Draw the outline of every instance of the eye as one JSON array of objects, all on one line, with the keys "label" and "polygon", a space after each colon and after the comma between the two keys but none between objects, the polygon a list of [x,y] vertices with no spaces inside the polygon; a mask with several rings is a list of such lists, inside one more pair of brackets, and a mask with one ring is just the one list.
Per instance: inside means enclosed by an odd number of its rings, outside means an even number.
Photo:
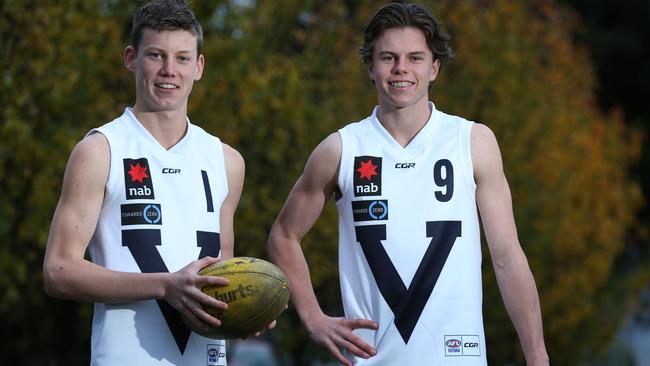
[{"label": "eye", "polygon": [[147,53],[147,56],[156,59],[162,59],[163,57],[162,53],[154,51],[151,51]]},{"label": "eye", "polygon": [[379,59],[382,61],[388,62],[396,60],[395,59],[395,57],[391,55],[384,55]]}]

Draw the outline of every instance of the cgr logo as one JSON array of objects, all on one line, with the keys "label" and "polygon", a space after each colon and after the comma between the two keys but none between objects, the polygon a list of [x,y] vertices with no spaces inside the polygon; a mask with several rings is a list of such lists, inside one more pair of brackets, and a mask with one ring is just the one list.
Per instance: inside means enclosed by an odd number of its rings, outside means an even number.
[{"label": "cgr logo", "polygon": [[126,200],[137,199],[155,199],[152,179],[150,175],[149,176],[150,171],[147,158],[131,159],[123,159]]},{"label": "cgr logo", "polygon": [[415,163],[396,163],[395,166],[396,169],[406,169],[413,168],[415,167]]},{"label": "cgr logo", "polygon": [[173,168],[163,168],[162,171],[163,174],[179,174],[181,173],[181,169]]},{"label": "cgr logo", "polygon": [[354,197],[365,196],[381,196],[381,173],[382,159],[381,157],[367,156],[356,156],[354,162],[354,175],[353,173]]}]

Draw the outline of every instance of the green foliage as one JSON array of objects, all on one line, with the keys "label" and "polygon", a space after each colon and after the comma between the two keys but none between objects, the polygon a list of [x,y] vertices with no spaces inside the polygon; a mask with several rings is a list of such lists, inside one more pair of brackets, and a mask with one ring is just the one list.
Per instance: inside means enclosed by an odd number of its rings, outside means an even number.
[{"label": "green foliage", "polygon": [[[638,186],[625,175],[637,152],[639,138],[626,129],[620,114],[601,115],[594,106],[594,83],[586,52],[570,44],[570,33],[578,25],[572,14],[545,1],[424,1],[453,34],[457,57],[443,69],[430,94],[439,109],[487,124],[498,135],[513,195],[520,237],[540,289],[548,347],[555,364],[577,364],[604,350],[620,325],[630,297],[641,284],[639,267],[616,270],[616,260],[625,246],[625,231],[636,226],[633,217],[641,202]],[[3,2],[0,22],[2,77],[0,128],[0,264],[0,316],[3,322],[1,350],[8,364],[27,364],[78,365],[87,363],[91,305],[46,298],[42,291],[41,266],[50,219],[55,207],[68,153],[90,128],[111,120],[134,101],[132,76],[122,66],[121,55],[128,38],[130,16],[135,4],[130,1],[43,1]],[[312,149],[326,136],[348,123],[365,117],[376,102],[376,95],[356,54],[363,28],[378,4],[370,1],[196,1],[192,4],[204,27],[206,68],[190,99],[189,118],[240,151],[246,160],[247,172],[243,196],[236,215],[236,254],[266,257],[266,235]],[[332,204],[303,242],[317,296],[327,313],[341,315],[337,265],[337,220]],[[523,359],[496,287],[485,249],[485,307],[490,364],[521,364]],[[294,312],[290,310],[268,336],[297,366],[315,358],[329,358],[324,351],[308,340]]]},{"label": "green foliage", "polygon": [[[0,315],[3,319],[2,338],[6,340],[1,347],[7,364],[33,364],[48,359],[71,364],[86,362],[89,305],[64,302],[46,298],[43,292],[41,269],[44,249],[51,217],[59,195],[62,175],[70,149],[90,127],[108,118],[118,110],[117,106],[128,98],[124,91],[129,79],[118,63],[120,52],[114,45],[121,43],[121,29],[114,26],[117,19],[106,21],[95,3],[84,1],[20,1],[2,3],[0,18],[2,80],[0,127],[0,235],[2,242],[0,252],[0,292],[3,296],[0,306]],[[83,319],[81,331],[73,326]]]}]

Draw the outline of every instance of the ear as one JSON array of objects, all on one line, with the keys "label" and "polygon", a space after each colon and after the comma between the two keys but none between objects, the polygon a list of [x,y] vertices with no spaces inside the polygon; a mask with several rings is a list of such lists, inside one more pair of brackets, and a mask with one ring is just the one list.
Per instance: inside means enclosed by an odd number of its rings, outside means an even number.
[{"label": "ear", "polygon": [[197,62],[197,66],[195,72],[194,80],[197,81],[201,79],[204,68],[205,62],[204,57],[201,53],[198,57]]},{"label": "ear", "polygon": [[137,53],[134,47],[130,45],[125,48],[125,49],[123,53],[124,63],[127,69],[132,72],[135,72],[136,66]]},{"label": "ear", "polygon": [[439,59],[435,59],[433,63],[432,64],[432,68],[431,72],[430,81],[432,82],[436,79],[438,74],[440,70],[441,65],[441,61]]},{"label": "ear", "polygon": [[374,72],[374,68],[372,62],[370,62],[367,67],[368,67],[368,75],[370,79],[374,82],[375,80]]}]

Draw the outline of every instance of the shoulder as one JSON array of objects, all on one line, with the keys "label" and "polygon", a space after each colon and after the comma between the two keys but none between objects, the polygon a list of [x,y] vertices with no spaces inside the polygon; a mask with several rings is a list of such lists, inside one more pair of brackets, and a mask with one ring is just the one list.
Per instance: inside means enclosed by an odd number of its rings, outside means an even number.
[{"label": "shoulder", "polygon": [[325,189],[329,191],[334,189],[338,172],[341,156],[341,138],[338,132],[334,132],[321,141],[312,152],[308,159],[303,173],[300,179],[306,186],[318,190]]},{"label": "shoulder", "polygon": [[132,114],[125,109],[124,113],[118,116],[111,121],[107,122],[102,125],[95,128],[90,131],[87,136],[92,134],[96,132],[99,132],[105,135],[114,135],[121,139],[124,136],[129,136],[132,134],[131,125],[129,122],[130,117]]},{"label": "shoulder", "polygon": [[320,142],[315,149],[313,153],[324,154],[324,155],[333,156],[340,155],[341,149],[341,137],[339,132],[333,132]]},{"label": "shoulder", "polygon": [[110,146],[107,137],[101,132],[96,130],[91,132],[80,141],[77,144],[72,151],[71,158],[79,159],[84,161],[105,160],[108,162],[110,157]]},{"label": "shoulder", "polygon": [[471,141],[472,147],[483,148],[493,145],[497,144],[496,136],[491,129],[487,126],[483,124],[479,123],[473,123],[471,131]]},{"label": "shoulder", "polygon": [[72,152],[68,161],[64,178],[64,192],[76,192],[103,191],[105,185],[108,179],[110,167],[110,149],[109,144],[105,136],[101,133],[93,132],[77,143]]},{"label": "shoulder", "polygon": [[365,133],[366,130],[372,126],[373,120],[372,115],[363,119],[353,122],[348,123],[344,127],[340,128],[337,132],[341,134],[346,134]]},{"label": "shoulder", "polygon": [[244,169],[245,163],[243,156],[234,148],[227,144],[222,142],[222,146],[225,164],[233,168],[240,169]]},{"label": "shoulder", "polygon": [[227,144],[222,142],[221,144],[223,149],[224,162],[228,184],[231,190],[236,187],[240,192],[245,176],[245,164],[243,156],[238,151]]},{"label": "shoulder", "polygon": [[221,149],[225,165],[227,170],[234,169],[239,170],[243,170],[245,164],[242,155],[235,149],[221,140],[218,136],[208,132],[204,129],[196,124],[190,123],[189,126],[193,130],[193,134],[198,136],[201,146],[209,145],[212,149],[213,145]]},{"label": "shoulder", "polygon": [[337,132],[333,132],[318,144],[311,154],[307,162],[306,170],[312,167],[320,172],[328,174],[332,169],[337,170],[340,161],[342,148],[342,142],[340,134]]},{"label": "shoulder", "polygon": [[497,172],[502,170],[502,164],[501,155],[496,136],[490,128],[483,124],[476,123],[472,126],[470,138],[472,162],[474,167],[474,174],[477,181],[484,175]]}]

